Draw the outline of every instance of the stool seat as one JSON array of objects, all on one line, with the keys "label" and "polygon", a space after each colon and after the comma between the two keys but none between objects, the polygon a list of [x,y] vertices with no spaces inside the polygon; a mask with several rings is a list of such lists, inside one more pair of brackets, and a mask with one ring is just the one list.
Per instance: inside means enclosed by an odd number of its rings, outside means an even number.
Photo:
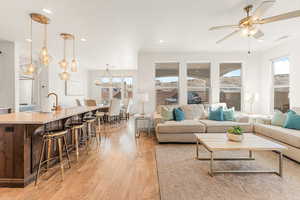
[{"label": "stool seat", "polygon": [[[63,181],[64,177],[64,172],[63,155],[63,151],[65,151],[67,158],[69,168],[71,168],[69,153],[67,148],[66,135],[68,131],[66,130],[61,130],[57,131],[53,131],[46,133],[43,136],[43,143],[40,155],[38,169],[36,175],[35,181],[35,185],[37,185],[38,180],[40,172],[44,163],[47,163],[46,171],[47,171],[50,165],[50,161],[51,161],[57,158],[53,157],[51,151],[52,153],[53,142],[57,142],[58,150],[58,155],[61,171],[61,176]],[[48,158],[44,159],[46,146],[48,146],[47,155],[47,157]]]},{"label": "stool seat", "polygon": [[57,131],[51,132],[45,135],[45,137],[51,138],[56,137],[64,136],[67,132],[67,130],[62,130],[64,131]]},{"label": "stool seat", "polygon": [[72,125],[72,129],[79,129],[84,128],[84,125],[82,124],[78,124],[76,125]]}]

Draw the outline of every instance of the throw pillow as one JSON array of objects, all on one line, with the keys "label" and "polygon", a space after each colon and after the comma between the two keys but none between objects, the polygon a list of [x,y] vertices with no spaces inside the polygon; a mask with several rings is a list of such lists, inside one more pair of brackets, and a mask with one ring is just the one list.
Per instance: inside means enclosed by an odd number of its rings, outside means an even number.
[{"label": "throw pillow", "polygon": [[283,127],[287,117],[287,114],[285,114],[278,110],[276,110],[271,122],[272,125],[277,126]]},{"label": "throw pillow", "polygon": [[194,112],[191,105],[183,105],[185,106],[181,106],[180,109],[184,112],[185,116],[185,119],[189,120],[193,120],[194,118]]},{"label": "throw pillow", "polygon": [[218,109],[214,110],[210,107],[209,110],[209,114],[208,119],[211,120],[220,121],[224,121],[223,107],[219,107]]},{"label": "throw pillow", "polygon": [[167,107],[163,106],[161,108],[161,116],[164,121],[169,121],[174,119],[173,116],[173,110],[169,110]]},{"label": "throw pillow", "polygon": [[223,110],[223,113],[224,117],[223,115],[224,121],[234,121],[235,119],[234,115],[235,117],[235,109],[234,107],[232,108]]},{"label": "throw pillow", "polygon": [[300,115],[297,115],[296,112],[295,112],[291,110],[291,112],[290,110],[287,114],[287,118],[284,124],[284,128],[293,129],[300,130]]},{"label": "throw pillow", "polygon": [[185,118],[185,114],[181,109],[177,108],[175,110],[174,108],[175,120],[178,121],[183,121]]}]

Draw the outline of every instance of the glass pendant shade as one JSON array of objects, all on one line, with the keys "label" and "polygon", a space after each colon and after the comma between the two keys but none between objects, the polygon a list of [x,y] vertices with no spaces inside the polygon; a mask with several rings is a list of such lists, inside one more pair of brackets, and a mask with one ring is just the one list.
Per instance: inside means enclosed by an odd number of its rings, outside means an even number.
[{"label": "glass pendant shade", "polygon": [[27,75],[32,75],[36,70],[35,66],[31,63],[32,64],[28,64],[26,67],[26,71],[23,73]]},{"label": "glass pendant shade", "polygon": [[70,74],[68,72],[64,71],[65,72],[61,72],[59,75],[61,80],[69,80],[70,76]]},{"label": "glass pendant shade", "polygon": [[77,72],[78,71],[77,66],[77,62],[75,58],[72,60],[71,67],[71,71],[73,72]]},{"label": "glass pendant shade", "polygon": [[67,63],[66,59],[63,59],[63,60],[59,62],[60,67],[65,70],[66,70],[68,66],[68,61]]}]

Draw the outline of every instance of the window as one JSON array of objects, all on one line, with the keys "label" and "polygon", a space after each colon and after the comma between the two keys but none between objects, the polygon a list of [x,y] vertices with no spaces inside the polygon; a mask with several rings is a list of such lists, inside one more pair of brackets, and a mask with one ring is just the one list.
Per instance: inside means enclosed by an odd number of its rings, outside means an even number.
[{"label": "window", "polygon": [[209,103],[210,89],[211,84],[210,81],[210,63],[188,63],[187,66],[187,79],[188,89],[187,100],[188,104],[200,104]]},{"label": "window", "polygon": [[272,66],[273,64],[273,86],[274,106],[274,110],[279,110],[283,112],[287,112],[288,111],[290,107],[289,100],[289,84],[290,64],[289,59],[285,57],[277,60],[273,61]]},{"label": "window", "polygon": [[241,72],[242,68],[242,64],[240,63],[221,63],[220,66],[220,102],[223,102],[227,104],[227,107],[234,107],[236,111],[241,111],[241,101],[242,81]]},{"label": "window", "polygon": [[108,77],[102,77],[101,79],[101,83],[103,83],[101,87],[101,103],[106,104],[110,102],[108,101],[112,98],[114,98],[122,100],[130,98],[132,98],[133,94],[132,95],[133,87],[133,78],[131,77],[113,77],[110,81],[110,78]]},{"label": "window", "polygon": [[178,96],[179,98],[178,91],[179,70],[179,63],[156,63],[155,67],[155,71],[156,99],[156,104],[159,105],[165,105],[178,104]]}]

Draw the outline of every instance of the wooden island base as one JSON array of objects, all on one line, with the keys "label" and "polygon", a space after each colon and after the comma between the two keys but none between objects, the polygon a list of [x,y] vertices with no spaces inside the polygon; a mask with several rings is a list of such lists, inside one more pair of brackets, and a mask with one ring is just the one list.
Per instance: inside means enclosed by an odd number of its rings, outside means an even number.
[{"label": "wooden island base", "polygon": [[[37,167],[42,144],[43,129],[52,130],[63,128],[66,120],[76,116],[81,116],[88,112],[94,112],[99,109],[105,109],[104,107],[100,107],[80,107],[64,109],[58,112],[48,113],[40,113],[36,112],[26,113],[15,113],[0,115],[0,187],[24,187],[33,181]],[[69,131],[68,134],[67,142],[71,144],[71,136]]]}]

